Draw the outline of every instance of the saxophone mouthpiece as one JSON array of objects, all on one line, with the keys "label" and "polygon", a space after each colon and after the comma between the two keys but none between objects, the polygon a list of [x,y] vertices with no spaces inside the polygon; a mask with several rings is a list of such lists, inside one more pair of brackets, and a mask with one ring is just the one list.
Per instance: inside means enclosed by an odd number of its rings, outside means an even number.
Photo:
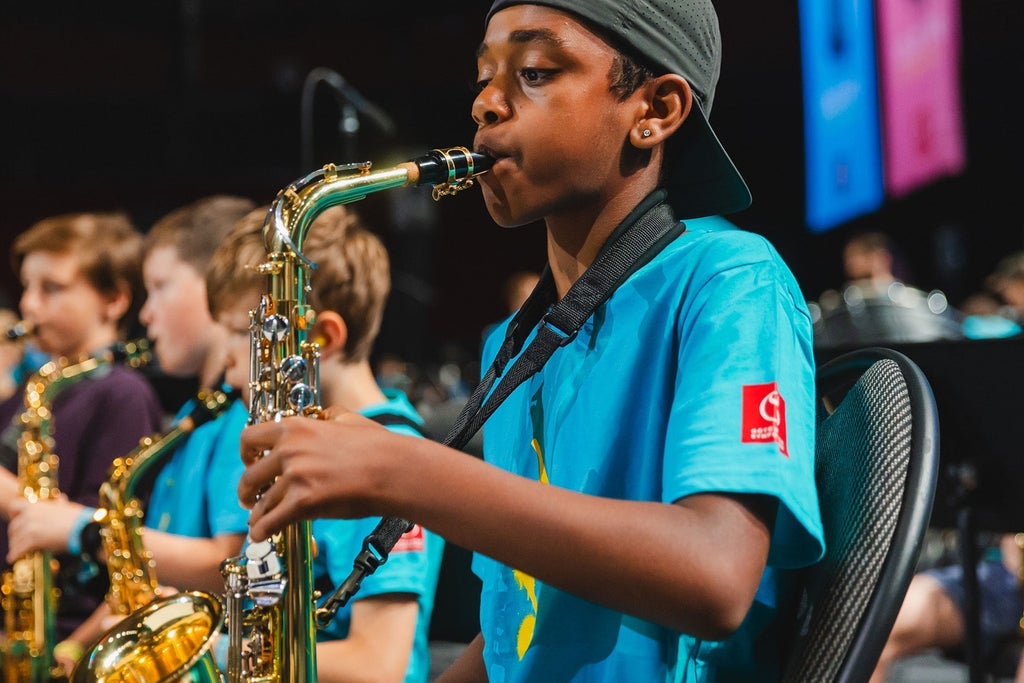
[{"label": "saxophone mouthpiece", "polygon": [[411,161],[418,168],[418,176],[412,183],[419,185],[423,184],[442,185],[460,182],[481,174],[490,169],[494,162],[491,157],[472,151],[464,147],[454,147],[454,148],[434,150]]},{"label": "saxophone mouthpiece", "polygon": [[24,320],[20,320],[5,331],[7,341],[17,341],[32,334],[33,330],[32,324]]}]

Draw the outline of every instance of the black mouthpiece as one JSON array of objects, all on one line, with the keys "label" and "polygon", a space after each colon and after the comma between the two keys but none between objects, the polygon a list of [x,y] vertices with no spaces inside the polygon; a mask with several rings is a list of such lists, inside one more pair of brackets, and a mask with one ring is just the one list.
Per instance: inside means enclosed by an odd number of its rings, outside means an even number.
[{"label": "black mouthpiece", "polygon": [[24,321],[20,321],[6,330],[6,339],[10,341],[15,341],[29,334],[31,330],[30,326]]},{"label": "black mouthpiece", "polygon": [[478,175],[490,169],[494,162],[492,158],[461,147],[442,150],[435,150],[412,161],[419,167],[420,175],[418,184],[430,184],[435,185],[456,182]]}]

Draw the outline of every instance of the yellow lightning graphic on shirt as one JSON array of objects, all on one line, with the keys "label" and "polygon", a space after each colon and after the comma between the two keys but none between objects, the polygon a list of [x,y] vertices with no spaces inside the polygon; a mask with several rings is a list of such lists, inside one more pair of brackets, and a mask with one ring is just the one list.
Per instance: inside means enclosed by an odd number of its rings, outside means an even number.
[{"label": "yellow lightning graphic on shirt", "polygon": [[[534,578],[519,570],[513,570],[513,575],[520,589],[525,591],[532,606],[533,613],[525,616],[521,622],[517,634],[517,652],[519,659],[523,658],[532,641],[536,623],[537,605],[536,582]],[[538,440],[534,438],[530,443],[537,456],[538,462],[539,481],[543,484],[549,483],[543,456]]]}]

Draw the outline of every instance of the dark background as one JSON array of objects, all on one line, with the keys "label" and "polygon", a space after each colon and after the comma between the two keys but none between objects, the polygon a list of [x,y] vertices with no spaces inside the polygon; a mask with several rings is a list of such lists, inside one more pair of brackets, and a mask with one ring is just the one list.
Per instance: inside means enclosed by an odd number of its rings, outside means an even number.
[{"label": "dark background", "polygon": [[[330,67],[395,122],[395,134],[388,136],[365,115],[357,136],[346,139],[338,133],[339,105],[327,86],[316,89],[312,134],[314,164],[368,159],[381,168],[436,147],[471,144],[474,127],[469,116],[475,70],[473,52],[481,37],[487,2],[375,3],[264,0],[86,3],[56,0],[44,3],[6,3],[0,10],[0,109],[3,113],[0,200],[0,248],[41,217],[69,211],[123,209],[144,229],[165,212],[202,196],[227,191],[269,203],[280,188],[309,171],[302,163],[300,108],[303,80],[314,67]],[[889,231],[905,253],[918,286],[943,289],[954,304],[976,289],[1001,256],[1024,247],[1024,226],[1020,212],[1022,140],[1018,103],[1024,78],[1024,5],[1020,0],[963,0],[963,92],[969,166],[965,174],[936,183],[822,235],[810,234],[803,221],[803,162],[798,25],[796,2],[717,2],[724,39],[724,65],[711,121],[753,190],[754,207],[730,217],[742,227],[769,236],[792,267],[808,299],[841,282],[839,248],[851,231],[868,227]],[[425,362],[455,352],[475,354],[481,328],[501,316],[500,283],[511,271],[543,265],[543,229],[538,225],[506,231],[493,225],[476,191],[434,205],[422,190],[401,190],[373,195],[357,205],[388,244],[393,258],[394,288],[378,349]],[[6,263],[0,285],[10,299],[18,295],[16,280]]]}]

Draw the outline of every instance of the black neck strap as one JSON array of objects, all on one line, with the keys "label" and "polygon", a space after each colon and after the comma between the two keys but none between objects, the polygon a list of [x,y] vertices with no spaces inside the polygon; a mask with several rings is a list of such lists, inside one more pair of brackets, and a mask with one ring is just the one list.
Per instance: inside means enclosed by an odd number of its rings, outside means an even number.
[{"label": "black neck strap", "polygon": [[[611,235],[593,263],[570,288],[564,297],[552,305],[555,298],[554,282],[549,267],[545,268],[535,289],[508,326],[505,339],[495,358],[443,441],[447,445],[461,449],[514,389],[540,369],[556,349],[571,342],[585,322],[629,275],[651,259],[668,243],[684,230],[683,224],[675,220],[671,209],[664,201],[664,195],[660,191],[651,195],[636,208]],[[506,373],[506,366],[520,351],[534,327],[538,329],[534,340]],[[497,387],[490,391],[500,377]]]}]

